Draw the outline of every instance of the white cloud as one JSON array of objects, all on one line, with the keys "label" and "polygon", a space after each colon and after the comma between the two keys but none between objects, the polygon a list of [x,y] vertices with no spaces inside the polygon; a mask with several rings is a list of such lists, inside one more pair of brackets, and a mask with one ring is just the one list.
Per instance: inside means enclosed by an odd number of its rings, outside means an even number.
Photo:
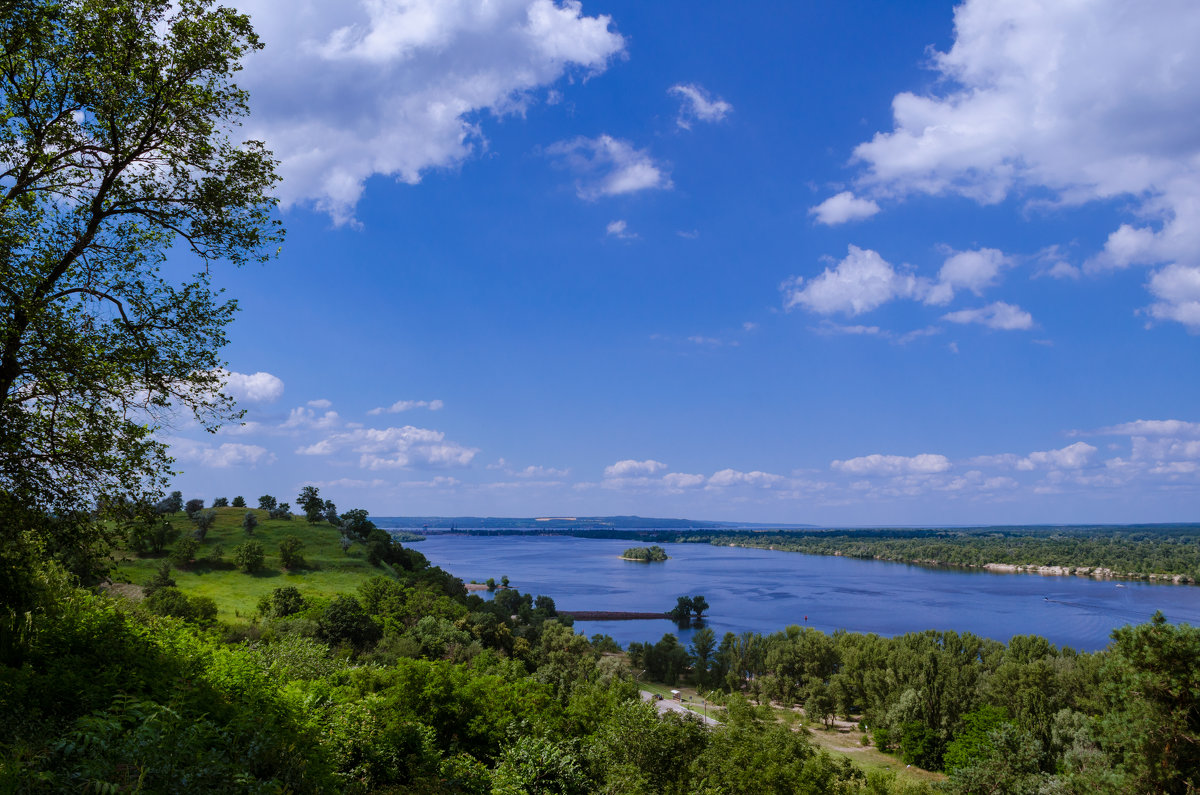
[{"label": "white cloud", "polygon": [[291,410],[287,419],[279,427],[288,430],[305,428],[320,429],[326,429],[337,427],[340,423],[338,412],[330,410],[319,416],[312,408],[298,407]]},{"label": "white cloud", "polygon": [[1132,422],[1102,428],[1094,432],[1099,435],[1161,436],[1192,437],[1200,438],[1200,422],[1191,422],[1173,419],[1167,420],[1144,420],[1140,419]]},{"label": "white cloud", "polygon": [[616,219],[607,224],[606,229],[606,235],[626,240],[637,238],[637,234],[628,231],[627,222],[622,219]]},{"label": "white cloud", "polygon": [[[1125,196],[1132,197],[1136,220],[1112,231],[1102,252],[1087,263],[1088,270],[1174,263],[1191,268],[1200,265],[1200,141],[1193,132],[1200,111],[1200,47],[1200,6],[1189,0],[1172,0],[1135,6],[1124,0],[1064,2],[966,0],[955,10],[955,41],[949,52],[933,54],[932,63],[942,77],[937,95],[898,94],[893,101],[894,128],[856,147],[855,157],[867,166],[861,184],[881,195],[960,194],[983,203],[997,202],[1013,193],[1050,194],[1056,203],[1070,205]],[[1200,328],[1200,307],[1155,293],[1161,300],[1149,310],[1156,317]],[[1056,269],[1059,276],[1073,276],[1070,266]],[[1168,294],[1177,285],[1161,285]]]},{"label": "white cloud", "polygon": [[1078,442],[1060,449],[1032,453],[1015,463],[1016,470],[1029,471],[1042,468],[1055,469],[1077,469],[1087,465],[1098,448],[1083,442]]},{"label": "white cloud", "polygon": [[856,315],[872,310],[894,298],[914,296],[920,292],[922,286],[912,274],[899,273],[875,251],[850,245],[847,256],[837,264],[833,270],[826,268],[822,274],[807,281],[797,275],[780,286],[784,294],[784,307],[789,310],[798,306],[822,314],[843,313],[849,315]]},{"label": "white cloud", "polygon": [[676,124],[683,129],[691,129],[692,121],[717,122],[722,120],[734,109],[731,104],[719,98],[714,98],[698,84],[678,84],[669,88],[668,92],[681,97],[682,102]]},{"label": "white cloud", "polygon": [[452,441],[446,441],[444,432],[410,426],[380,429],[364,428],[334,434],[316,443],[296,450],[298,455],[328,455],[347,450],[360,454],[360,467],[373,470],[397,468],[468,466],[479,451]]},{"label": "white cloud", "polygon": [[1159,462],[1178,460],[1200,459],[1200,440],[1185,440],[1170,438],[1162,438],[1150,439],[1143,437],[1133,437],[1132,442],[1132,452],[1131,457],[1135,460],[1149,460]]},{"label": "white cloud", "polygon": [[1034,323],[1031,315],[1018,307],[1004,302],[995,302],[987,306],[976,309],[961,310],[944,315],[943,319],[952,322],[962,324],[977,323],[993,329],[1004,330],[1027,330],[1033,327]]},{"label": "white cloud", "polygon": [[272,374],[260,371],[252,374],[244,374],[232,371],[218,370],[217,374],[222,380],[224,385],[221,391],[240,402],[259,403],[269,403],[278,399],[284,392],[284,382]]},{"label": "white cloud", "polygon": [[387,413],[398,413],[421,408],[427,409],[431,411],[438,411],[444,408],[444,401],[436,399],[431,401],[419,400],[400,400],[387,407],[376,407],[366,413],[373,416]]},{"label": "white cloud", "polygon": [[306,405],[313,408],[320,409],[327,409],[332,407],[332,401],[323,398],[314,400],[307,401]]},{"label": "white cloud", "polygon": [[725,488],[738,485],[746,485],[766,488],[774,486],[782,482],[784,478],[780,475],[759,471],[744,472],[728,468],[717,472],[708,478],[706,486],[707,489]]},{"label": "white cloud", "polygon": [[831,463],[831,468],[854,476],[892,476],[916,474],[920,475],[940,473],[950,469],[952,465],[946,456],[938,454],[921,454],[914,456],[906,456],[874,454],[845,460],[836,460]]},{"label": "white cloud", "polygon": [[566,477],[570,473],[570,469],[563,469],[533,465],[529,465],[523,469],[512,473],[521,478],[535,478],[550,479]]},{"label": "white cloud", "polygon": [[880,212],[880,206],[873,200],[860,198],[850,191],[844,191],[827,199],[820,204],[810,208],[809,214],[816,216],[817,222],[827,225],[835,225],[847,222],[868,218]]},{"label": "white cloud", "polygon": [[428,169],[454,166],[487,145],[478,122],[481,110],[500,115],[519,112],[533,100],[533,93],[572,73],[597,74],[624,49],[625,39],[610,28],[610,16],[584,16],[579,1],[525,0],[363,0],[340,2],[329,0],[240,0],[238,8],[251,14],[256,30],[269,47],[249,58],[238,81],[251,91],[253,111],[245,126],[247,137],[264,139],[280,160],[282,206],[311,202],[340,222],[350,221],[367,179],[377,174],[416,184]]},{"label": "white cloud", "polygon": [[673,473],[668,473],[662,477],[662,481],[669,489],[681,491],[698,487],[704,485],[707,479],[703,474]]},{"label": "white cloud", "polygon": [[605,468],[604,473],[605,478],[623,478],[652,475],[667,468],[664,463],[650,459],[639,461],[631,459],[625,459],[617,462]]},{"label": "white cloud", "polygon": [[929,291],[925,299],[926,303],[942,305],[950,302],[956,289],[967,289],[979,297],[984,289],[993,285],[1002,269],[1012,263],[999,249],[984,248],[973,251],[955,252],[945,260],[939,272],[938,281]]},{"label": "white cloud", "polygon": [[655,163],[646,150],[635,149],[631,143],[606,135],[595,138],[578,137],[569,141],[561,141],[545,149],[549,155],[561,158],[562,162],[579,177],[576,186],[579,197],[586,200],[594,200],[601,197],[618,195],[653,189],[669,189],[674,186],[662,166]]},{"label": "white cloud", "polygon": [[1146,311],[1152,316],[1161,320],[1174,320],[1186,326],[1191,332],[1200,332],[1200,267],[1175,263],[1167,266],[1151,276],[1148,286],[1151,293],[1159,300],[1149,306]]},{"label": "white cloud", "polygon": [[195,463],[203,467],[216,468],[226,468],[244,466],[254,467],[260,464],[271,464],[276,460],[276,456],[261,446],[235,443],[224,443],[218,446],[181,438],[169,440],[171,455],[180,463]]}]

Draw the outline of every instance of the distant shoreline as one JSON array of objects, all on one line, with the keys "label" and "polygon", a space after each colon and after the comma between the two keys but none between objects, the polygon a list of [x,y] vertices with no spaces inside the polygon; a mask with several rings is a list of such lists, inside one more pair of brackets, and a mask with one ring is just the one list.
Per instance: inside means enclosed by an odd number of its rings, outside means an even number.
[{"label": "distant shoreline", "polygon": [[557,610],[558,615],[569,617],[577,621],[624,620],[661,620],[670,618],[666,613],[658,612],[601,611],[579,611]]}]

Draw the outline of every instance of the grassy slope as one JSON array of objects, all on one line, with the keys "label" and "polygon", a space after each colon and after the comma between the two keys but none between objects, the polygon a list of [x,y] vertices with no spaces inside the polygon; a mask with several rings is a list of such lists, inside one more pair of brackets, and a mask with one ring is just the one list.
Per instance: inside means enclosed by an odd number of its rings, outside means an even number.
[{"label": "grassy slope", "polygon": [[[246,574],[232,564],[233,549],[248,538],[240,525],[247,508],[217,508],[218,517],[197,554],[200,561],[187,570],[173,568],[173,576],[181,590],[190,595],[203,595],[213,598],[218,605],[220,621],[232,621],[252,615],[260,598],[279,586],[294,585],[306,596],[332,596],[339,593],[353,593],[360,583],[385,571],[367,564],[365,548],[356,543],[346,554],[341,550],[339,532],[324,522],[311,526],[301,517],[285,520],[267,520],[266,511],[252,510],[259,522],[252,536],[262,544],[266,553],[265,569],[254,574]],[[126,579],[137,585],[146,584],[166,558],[165,554],[154,557],[131,557],[120,561],[114,579]],[[278,545],[286,536],[298,536],[304,543],[303,553],[307,566],[294,571],[284,570],[280,563]],[[185,534],[194,531],[194,525],[182,512],[169,518],[173,525]],[[211,566],[203,560],[218,543],[224,548],[223,565]]]}]

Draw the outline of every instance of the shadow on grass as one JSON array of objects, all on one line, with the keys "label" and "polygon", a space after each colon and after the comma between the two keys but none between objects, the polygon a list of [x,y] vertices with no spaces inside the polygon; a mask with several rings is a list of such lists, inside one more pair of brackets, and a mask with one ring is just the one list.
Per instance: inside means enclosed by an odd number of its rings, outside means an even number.
[{"label": "shadow on grass", "polygon": [[262,579],[273,578],[281,576],[281,572],[276,569],[263,568],[252,572],[247,572],[249,575],[258,579]]}]

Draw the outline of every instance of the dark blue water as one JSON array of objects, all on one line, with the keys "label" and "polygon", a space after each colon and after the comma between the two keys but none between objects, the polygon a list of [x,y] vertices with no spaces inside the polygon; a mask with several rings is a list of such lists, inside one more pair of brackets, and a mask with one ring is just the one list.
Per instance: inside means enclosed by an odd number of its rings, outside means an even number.
[{"label": "dark blue water", "polygon": [[[1200,624],[1200,587],[925,568],[886,562],[701,544],[662,544],[671,557],[665,563],[645,564],[618,559],[630,541],[544,536],[475,537],[458,535],[434,535],[415,545],[430,561],[468,582],[507,575],[517,590],[551,596],[559,609],[656,612],[672,609],[678,596],[703,594],[710,606],[706,624],[717,633],[751,631],[768,634],[792,624],[811,626],[828,633],[838,629],[891,636],[928,629],[957,630],[1006,642],[1016,634],[1034,634],[1083,651],[1106,647],[1112,628],[1146,621],[1159,609],[1174,623]],[[624,646],[631,641],[656,641],[670,631],[686,643],[694,630],[680,630],[669,620],[576,622],[577,632],[609,634]]]}]

